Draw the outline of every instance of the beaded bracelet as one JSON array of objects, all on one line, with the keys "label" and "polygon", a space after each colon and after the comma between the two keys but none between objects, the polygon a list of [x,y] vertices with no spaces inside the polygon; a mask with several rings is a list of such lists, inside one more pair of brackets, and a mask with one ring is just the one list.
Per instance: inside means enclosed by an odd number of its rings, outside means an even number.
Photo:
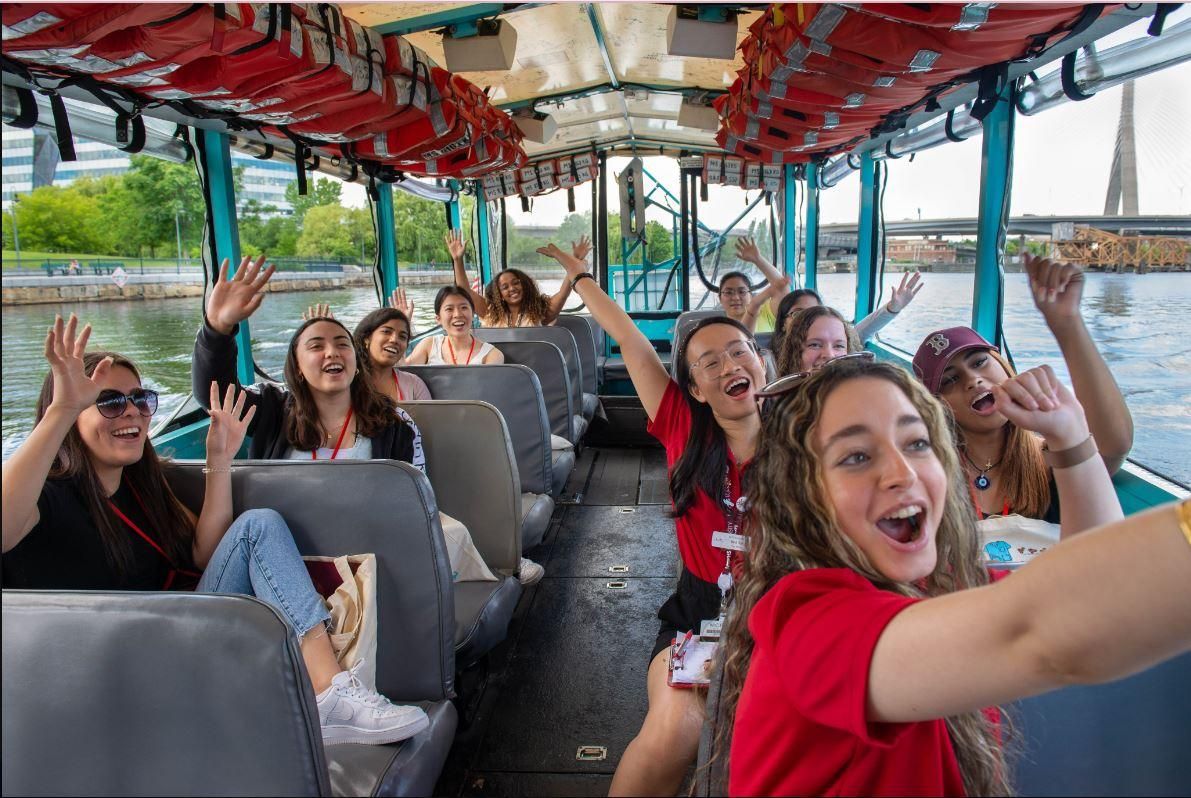
[{"label": "beaded bracelet", "polygon": [[232,467],[208,467],[204,466],[202,469],[202,474],[221,473],[232,473]]}]

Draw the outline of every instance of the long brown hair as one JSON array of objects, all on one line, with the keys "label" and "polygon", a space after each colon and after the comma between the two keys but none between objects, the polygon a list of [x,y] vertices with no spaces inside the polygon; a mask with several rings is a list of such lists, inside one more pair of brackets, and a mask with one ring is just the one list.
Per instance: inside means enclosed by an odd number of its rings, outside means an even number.
[{"label": "long brown hair", "polygon": [[[150,443],[146,442],[141,459],[123,468],[122,482],[130,486],[143,502],[145,515],[150,528],[145,531],[157,540],[176,568],[194,568],[192,549],[195,531],[193,521],[173,492],[165,478],[161,461]],[[110,509],[108,496],[99,479],[76,423],[72,425],[56,455],[48,475],[51,479],[72,479],[82,494],[87,510],[100,535],[108,562],[121,577],[129,574],[133,558],[130,533]],[[133,373],[139,382],[141,378],[139,370],[131,360],[115,352],[93,351],[83,355],[84,374],[91,376],[100,362],[110,357],[114,367],[122,367]],[[37,403],[36,420],[40,424],[54,397],[54,380],[52,372],[45,377]]]},{"label": "long brown hair", "polygon": [[789,333],[783,333],[779,341],[775,342],[775,348],[778,372],[781,377],[802,371],[801,364],[801,356],[811,326],[819,319],[828,316],[838,319],[844,326],[848,347],[848,354],[861,351],[862,345],[852,325],[834,308],[824,305],[818,305],[794,312],[791,318]]},{"label": "long brown hair", "polygon": [[[748,491],[751,509],[745,521],[750,545],[725,633],[723,686],[715,748],[715,758],[727,757],[736,711],[754,644],[748,626],[750,612],[769,589],[789,573],[816,568],[846,568],[858,573],[879,589],[915,598],[937,596],[987,584],[975,522],[946,412],[941,403],[905,371],[893,365],[869,361],[849,361],[818,371],[766,413]],[[894,583],[873,566],[861,550],[840,532],[836,512],[826,495],[819,454],[813,443],[824,405],[832,392],[847,380],[873,376],[893,383],[911,400],[929,430],[931,446],[948,476],[947,497],[936,537],[938,559],[934,571],[918,584]],[[945,719],[968,795],[1006,794],[1010,791],[1003,754],[995,726],[980,710]]]},{"label": "long brown hair", "polygon": [[369,338],[378,329],[390,321],[399,321],[404,323],[408,337],[412,332],[412,328],[409,318],[401,311],[394,308],[380,308],[370,312],[358,322],[353,335],[355,345],[360,366],[365,373],[371,373],[374,366],[369,349]]},{"label": "long brown hair", "polygon": [[511,310],[501,295],[499,287],[500,276],[504,274],[512,274],[520,281],[522,290],[521,315],[536,325],[544,325],[550,311],[549,300],[541,292],[533,278],[519,269],[510,268],[501,271],[487,284],[484,294],[488,309],[483,321],[486,326],[502,325],[509,327],[515,326]]},{"label": "long brown hair", "polygon": [[362,359],[351,334],[343,324],[335,319],[320,317],[306,320],[291,337],[284,367],[284,377],[289,391],[283,425],[284,433],[291,447],[305,451],[313,451],[323,443],[324,431],[320,422],[318,410],[309,387],[299,369],[297,358],[297,344],[304,331],[313,324],[325,321],[339,326],[353,343],[357,365],[350,387],[351,405],[358,434],[372,438],[389,426],[401,422],[395,413],[396,405],[391,399],[375,390],[369,377],[358,366]]}]

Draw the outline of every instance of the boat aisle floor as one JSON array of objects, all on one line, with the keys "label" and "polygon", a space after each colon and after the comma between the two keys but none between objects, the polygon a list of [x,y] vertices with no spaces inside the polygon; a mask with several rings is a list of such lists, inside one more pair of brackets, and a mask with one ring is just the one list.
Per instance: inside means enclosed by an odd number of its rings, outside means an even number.
[{"label": "boat aisle floor", "polygon": [[[522,595],[506,640],[490,655],[486,674],[463,674],[463,691],[473,693],[468,710],[471,722],[461,728],[435,792],[439,795],[606,795],[619,758],[639,729],[647,709],[646,678],[649,655],[658,629],[657,610],[675,587],[679,560],[667,494],[664,452],[659,448],[587,448],[582,453],[542,544],[525,555],[545,566],[545,578]],[[578,755],[584,746],[605,747],[606,759],[586,760]]]}]

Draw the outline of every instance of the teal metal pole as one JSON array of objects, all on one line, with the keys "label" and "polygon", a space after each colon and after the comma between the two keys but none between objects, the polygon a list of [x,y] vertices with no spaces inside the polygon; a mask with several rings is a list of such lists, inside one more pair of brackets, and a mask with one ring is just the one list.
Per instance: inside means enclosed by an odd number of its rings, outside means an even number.
[{"label": "teal metal pole", "polygon": [[879,286],[875,286],[878,255],[876,248],[878,244],[877,239],[876,165],[870,152],[865,152],[861,157],[860,176],[861,180],[860,213],[858,227],[858,241],[855,319],[859,320],[871,313]]},{"label": "teal metal pole", "polygon": [[1005,237],[1005,222],[1008,216],[1012,170],[1012,156],[1015,114],[1012,94],[1016,86],[1011,84],[999,98],[993,110],[983,121],[980,191],[977,230],[977,254],[973,293],[972,327],[986,339],[998,344],[1002,342],[1003,260]]},{"label": "teal metal pole", "polygon": [[805,251],[805,275],[804,286],[815,291],[817,283],[817,270],[819,219],[819,192],[818,177],[819,165],[813,163],[808,165],[807,172],[807,178],[806,221],[804,227]]},{"label": "teal metal pole", "polygon": [[395,232],[393,189],[391,184],[380,182],[377,186],[378,197],[376,204],[378,235],[378,250],[382,288],[382,304],[387,301],[390,294],[398,287],[399,281]]},{"label": "teal metal pole", "polygon": [[[448,203],[448,214],[451,228],[457,230],[462,230],[462,220],[459,195],[459,182],[451,180],[450,185],[455,191],[455,198]],[[476,200],[479,201],[479,196]]]},{"label": "teal metal pole", "polygon": [[482,285],[487,285],[492,278],[492,266],[489,215],[488,203],[481,197],[477,196],[475,210],[477,217],[479,251],[477,255]]},{"label": "teal metal pole", "polygon": [[[228,135],[196,128],[206,167],[207,186],[210,197],[211,223],[214,235],[216,263],[220,263],[226,259],[229,263],[228,277],[233,276],[241,260],[241,254],[236,211],[234,180],[230,154],[230,139]],[[235,335],[237,344],[237,374],[241,385],[251,385],[255,380],[249,323],[247,319],[239,324]]]},{"label": "teal metal pole", "polygon": [[783,168],[783,213],[782,225],[783,247],[783,269],[785,274],[793,283],[797,282],[797,267],[798,251],[797,228],[797,206],[796,199],[797,183],[795,179],[793,164],[786,164]]}]

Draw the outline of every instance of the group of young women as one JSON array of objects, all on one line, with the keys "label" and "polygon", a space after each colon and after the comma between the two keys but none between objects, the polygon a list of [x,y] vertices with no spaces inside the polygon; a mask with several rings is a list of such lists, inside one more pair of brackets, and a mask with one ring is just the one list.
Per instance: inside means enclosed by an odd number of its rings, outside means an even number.
[{"label": "group of young women", "polygon": [[[1123,519],[1110,480],[1133,442],[1129,412],[1079,313],[1083,276],[1076,267],[1027,258],[1034,300],[1060,345],[1075,387],[1072,394],[1046,365],[1017,375],[995,346],[964,326],[929,334],[913,359],[915,375],[872,359],[860,342],[906,307],[922,286],[909,275],[859,332],[811,291],[794,292],[748,240],[738,250],[769,278],[770,288],[754,298],[744,275],[726,275],[720,286],[725,315],[704,318],[678,343],[673,379],[651,344],[586,269],[587,241],[567,253],[552,244],[542,249],[568,272],[560,293],[545,298],[527,275],[506,270],[480,295],[468,287],[459,235],[448,237],[458,284],[439,291],[434,310],[444,332],[418,343],[407,363],[501,363],[501,354],[471,335],[473,315],[503,326],[551,323],[573,290],[619,346],[654,435],[665,447],[682,570],[676,591],[659,610],[661,625],[648,667],[649,708],[640,732],[624,753],[612,784],[612,794],[675,794],[694,760],[705,718],[703,693],[667,687],[670,643],[679,633],[722,622],[722,698],[716,719],[715,756],[727,761],[731,794],[1001,794],[1009,791],[1000,703],[1070,684],[1115,679],[1191,648],[1191,513],[1186,502]],[[146,434],[157,401],[131,362],[113,353],[85,352],[90,329],[59,319],[46,336],[47,375],[34,430],[3,467],[3,568],[6,587],[157,590],[183,587],[254,595],[278,607],[299,635],[328,742],[390,742],[426,728],[421,709],[395,706],[340,668],[326,633],[327,611],[308,578],[284,519],[265,509],[232,518],[230,463],[248,433],[251,457],[285,459],[386,458],[417,462],[419,432],[397,403],[428,396],[424,383],[399,369],[412,335],[410,306],[401,299],[367,315],[352,333],[326,311],[312,312],[291,338],[284,369],[286,385],[242,389],[236,378],[236,327],[259,307],[272,269],[246,259],[232,278],[222,264],[194,349],[194,390],[210,409],[204,503],[197,517],[174,496]],[[1011,517],[1059,524],[1056,536],[1013,554],[983,526]],[[778,297],[773,344],[782,378],[770,386],[753,332],[764,307]]]}]

